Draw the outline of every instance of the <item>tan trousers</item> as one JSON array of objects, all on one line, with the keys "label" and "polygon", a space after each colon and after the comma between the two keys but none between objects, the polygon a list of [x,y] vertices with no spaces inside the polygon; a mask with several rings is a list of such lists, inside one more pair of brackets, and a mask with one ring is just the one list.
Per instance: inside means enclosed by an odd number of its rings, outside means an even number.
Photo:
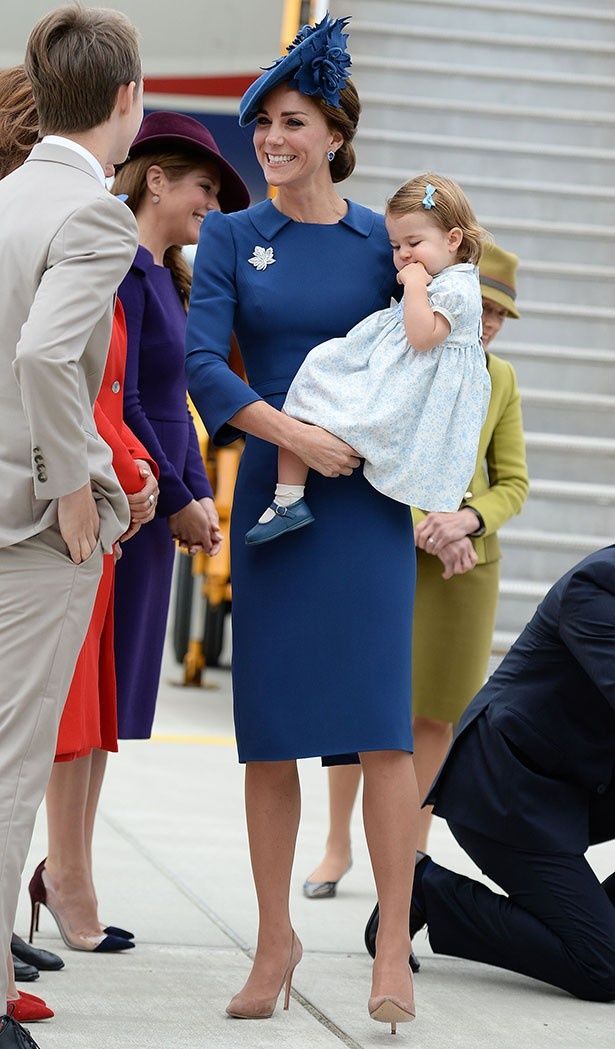
[{"label": "tan trousers", "polygon": [[44,796],[54,758],[58,727],[79,652],[87,630],[102,569],[102,554],[100,545],[86,562],[78,566],[71,561],[57,528],[49,528],[40,534],[12,546],[0,549],[0,1012],[5,1012],[6,988],[6,964],[23,870],[31,841],[36,814]]}]

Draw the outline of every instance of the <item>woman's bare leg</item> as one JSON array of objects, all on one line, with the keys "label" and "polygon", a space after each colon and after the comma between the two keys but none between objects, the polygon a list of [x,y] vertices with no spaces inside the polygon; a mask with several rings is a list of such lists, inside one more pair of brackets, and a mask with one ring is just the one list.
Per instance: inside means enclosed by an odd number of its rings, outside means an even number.
[{"label": "woman's bare leg", "polygon": [[409,915],[418,831],[418,793],[412,755],[403,751],[380,751],[360,754],[364,777],[363,807],[365,830],[375,879],[380,912],[372,984],[372,995],[395,995],[406,1001],[412,996],[412,981],[408,963],[411,946],[409,932]]},{"label": "woman's bare leg", "polygon": [[91,755],[70,761],[54,764],[46,794],[48,833],[48,857],[46,863],[47,888],[51,885],[58,908],[69,927],[78,935],[95,936],[100,932],[96,903],[91,882],[91,859],[86,843],[86,814],[91,772]]},{"label": "woman's bare leg", "polygon": [[300,815],[301,802],[299,780],[295,760],[274,762],[249,762],[246,767],[245,791],[247,823],[253,876],[257,895],[259,918],[257,944],[253,967],[242,993],[253,999],[272,997],[277,992],[287,966],[292,938],[292,928],[289,909],[290,882]]},{"label": "woman's bare leg", "polygon": [[351,861],[351,818],[362,774],[360,765],[340,765],[330,767],[328,771],[329,797],[329,831],[325,849],[325,854],[321,862],[308,878],[311,883],[338,881],[348,868]]},{"label": "woman's bare leg", "polygon": [[[413,726],[414,744],[414,763],[418,785],[420,802],[425,798],[446,755],[452,738],[452,723],[424,717],[415,717]],[[432,816],[432,806],[420,809],[419,824],[418,847],[420,851],[427,851],[427,845]]]},{"label": "woman's bare leg", "polygon": [[107,764],[108,752],[100,749],[93,749],[91,756],[91,765],[89,785],[85,811],[84,832],[85,847],[87,856],[90,876],[91,890],[95,900],[97,900],[93,877],[93,839],[96,816]]}]

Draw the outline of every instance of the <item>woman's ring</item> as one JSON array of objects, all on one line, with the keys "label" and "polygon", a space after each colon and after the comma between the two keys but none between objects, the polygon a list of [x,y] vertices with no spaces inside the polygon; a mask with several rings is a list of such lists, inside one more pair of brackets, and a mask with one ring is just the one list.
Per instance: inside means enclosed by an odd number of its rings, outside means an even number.
[{"label": "woman's ring", "polygon": [[150,506],[152,506],[155,504],[156,500],[154,494],[150,494],[148,498],[149,500]]},{"label": "woman's ring", "polygon": [[428,543],[433,544],[434,542],[434,541],[433,537],[430,536],[427,541]]}]

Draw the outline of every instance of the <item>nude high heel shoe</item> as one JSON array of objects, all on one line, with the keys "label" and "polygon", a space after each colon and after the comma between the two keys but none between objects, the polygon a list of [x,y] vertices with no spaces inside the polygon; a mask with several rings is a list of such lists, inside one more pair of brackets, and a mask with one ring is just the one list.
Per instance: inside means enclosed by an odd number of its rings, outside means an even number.
[{"label": "nude high heel shoe", "polygon": [[270,1018],[274,1013],[280,993],[285,987],[284,1009],[288,1011],[289,1005],[293,974],[302,957],[302,945],[293,930],[291,948],[288,965],[277,993],[273,997],[264,999],[251,998],[242,991],[233,997],[226,1009],[227,1014],[231,1017],[241,1019],[263,1019]]},{"label": "nude high heel shoe", "polygon": [[392,1036],[397,1034],[397,1023],[409,1022],[415,1019],[415,1006],[413,992],[411,998],[407,1000],[391,995],[381,995],[369,997],[368,1008],[370,1017],[377,1022],[390,1023]]}]

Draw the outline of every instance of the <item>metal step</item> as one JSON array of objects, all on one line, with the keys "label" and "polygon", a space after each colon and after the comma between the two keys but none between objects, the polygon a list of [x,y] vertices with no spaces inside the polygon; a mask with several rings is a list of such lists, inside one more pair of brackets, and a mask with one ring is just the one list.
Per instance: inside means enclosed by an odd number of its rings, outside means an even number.
[{"label": "metal step", "polygon": [[[511,141],[505,138],[494,139],[446,135],[442,133],[416,133],[407,129],[392,130],[361,124],[357,136],[357,147],[363,163],[373,166],[380,164],[386,167],[404,167],[404,159],[411,154],[413,166],[420,170],[435,170],[445,174],[455,171],[461,180],[479,170],[488,170],[493,180],[499,177],[538,180],[586,181],[587,196],[591,196],[591,186],[609,185],[615,162],[615,150],[575,147],[550,143],[538,144]],[[592,260],[608,265],[609,257]],[[585,217],[588,210],[580,205],[579,213]]]},{"label": "metal step", "polygon": [[[582,306],[577,303],[570,304],[562,302],[530,302],[520,297],[519,308],[521,315],[516,327],[519,337],[526,340],[532,337],[541,342],[551,339],[558,339],[563,345],[570,344],[577,345],[585,340],[587,346],[607,347],[611,344],[615,327],[615,309],[603,306]],[[509,246],[509,238],[502,242]],[[615,250],[615,239],[612,248]]]},{"label": "metal step", "polygon": [[553,584],[553,581],[503,578],[500,582],[500,597],[496,619],[496,630],[518,634],[532,617],[538,605]]},{"label": "metal step", "polygon": [[612,7],[602,7],[587,0],[587,7],[578,1],[569,7],[517,0],[512,5],[509,0],[432,0],[428,3],[415,0],[354,0],[352,7],[353,17],[374,20],[395,27],[409,19],[413,25],[438,27],[444,29],[453,26],[482,29],[488,24],[490,30],[502,35],[531,33],[536,36],[561,37],[577,40],[601,38],[615,40],[615,14]]},{"label": "metal step", "polygon": [[[508,338],[519,331],[515,321],[507,321],[503,332],[494,345],[494,352],[513,363],[520,384],[526,387],[531,385],[534,389],[552,389],[555,382],[561,392],[580,393],[601,393],[615,396],[615,350],[594,350],[577,347],[569,347],[531,342],[525,343]],[[615,345],[615,336],[612,341]]]},{"label": "metal step", "polygon": [[506,527],[515,530],[519,528],[541,531],[550,531],[556,526],[559,531],[578,534],[582,527],[591,535],[615,535],[615,485],[606,483],[599,484],[538,478],[531,478],[529,496],[523,508],[522,517],[511,518]]},{"label": "metal step", "polygon": [[615,43],[597,38],[593,40],[534,36],[529,34],[502,35],[497,32],[486,32],[474,29],[442,28],[402,23],[395,25],[353,18],[352,31],[353,46],[365,52],[367,40],[369,49],[385,57],[404,58],[410,49],[417,60],[429,60],[436,51],[440,62],[457,61],[461,47],[467,64],[488,67],[501,56],[512,57],[516,68],[527,71],[540,70],[563,74],[572,65],[594,75],[612,76],[615,57]]},{"label": "metal step", "polygon": [[[496,663],[500,661],[517,639],[519,633],[515,632],[496,630],[493,635],[492,650],[492,658]],[[491,674],[496,667],[490,667]]]},{"label": "metal step", "polygon": [[[615,267],[602,265],[581,265],[542,260],[525,260],[520,267],[518,276],[519,300],[554,303],[576,304],[587,309],[615,309]],[[592,345],[591,340],[586,332],[583,340]],[[533,338],[539,341],[538,335],[534,331]],[[608,341],[612,342],[612,335]]]},{"label": "metal step", "polygon": [[[531,431],[526,430],[525,435],[527,459],[530,477],[547,477],[553,480],[584,482],[601,484],[605,478],[615,478],[615,440],[574,435]],[[526,420],[532,415],[524,404],[524,416]]]},{"label": "metal step", "polygon": [[[575,9],[582,17],[584,10],[584,4],[577,0],[540,0],[541,5],[546,9],[552,9],[557,12],[563,8]],[[589,10],[596,10],[608,12],[613,10],[612,5],[612,0],[589,0],[588,4]]]},{"label": "metal step", "polygon": [[[504,215],[510,218],[550,220],[562,222],[578,212],[580,201],[586,199],[587,187],[583,184],[551,182],[547,184],[542,180],[503,178],[493,179],[488,172],[461,175],[458,171],[449,171],[450,176],[460,183],[471,199],[477,214]],[[381,210],[385,202],[399,186],[425,169],[416,166],[413,157],[408,168],[385,167],[379,164],[369,165],[363,162],[362,152],[359,150],[358,163],[350,183],[352,197],[377,210]],[[591,191],[591,218],[594,225],[615,225],[615,189],[610,186],[594,186]],[[581,274],[586,271],[584,267],[576,266],[576,270]]]},{"label": "metal step", "polygon": [[589,554],[612,543],[613,539],[603,536],[588,536],[584,534],[538,531],[527,529],[511,530],[504,528],[498,533],[502,542],[503,554],[502,570],[508,579],[526,579],[532,581],[541,581],[547,578],[554,582]]},{"label": "metal step", "polygon": [[[498,216],[481,215],[482,222],[496,237],[505,235],[507,244],[510,239],[524,244],[524,248],[519,253],[521,257],[529,258],[538,256],[541,260],[558,262],[564,258],[573,244],[574,257],[577,262],[584,261],[593,265],[607,266],[612,263],[615,244],[615,227],[576,222],[549,222],[536,219],[509,219]],[[528,248],[528,243],[532,244],[532,248]]]},{"label": "metal step", "polygon": [[[565,393],[561,391],[522,387],[520,391],[522,400],[524,424],[529,431],[537,431],[562,435],[568,440],[584,437],[602,438],[606,439],[605,448],[609,445],[615,430],[615,397],[597,394]],[[615,480],[615,472],[607,479]]]},{"label": "metal step", "polygon": [[419,60],[415,55],[398,58],[384,57],[370,49],[367,42],[363,40],[363,50],[355,42],[352,65],[353,77],[360,91],[398,92],[403,90],[417,94],[443,98],[486,98],[508,104],[512,99],[521,104],[597,109],[612,111],[615,100],[615,77],[612,73],[604,76],[571,68],[567,73],[555,73],[537,69],[530,71],[515,69],[512,60],[498,64],[491,63],[480,68],[471,63],[464,64],[464,56],[460,51],[450,63],[432,58]]},{"label": "metal step", "polygon": [[554,141],[560,144],[601,148],[605,145],[605,136],[615,130],[615,115],[599,110],[562,109],[553,107],[517,105],[470,99],[435,99],[414,94],[367,91],[361,94],[362,120],[366,125],[392,129],[407,127],[416,132],[431,132],[435,126],[446,126],[446,134],[475,136],[479,120],[482,135],[500,139],[504,125],[510,140],[542,144],[546,141]]}]

